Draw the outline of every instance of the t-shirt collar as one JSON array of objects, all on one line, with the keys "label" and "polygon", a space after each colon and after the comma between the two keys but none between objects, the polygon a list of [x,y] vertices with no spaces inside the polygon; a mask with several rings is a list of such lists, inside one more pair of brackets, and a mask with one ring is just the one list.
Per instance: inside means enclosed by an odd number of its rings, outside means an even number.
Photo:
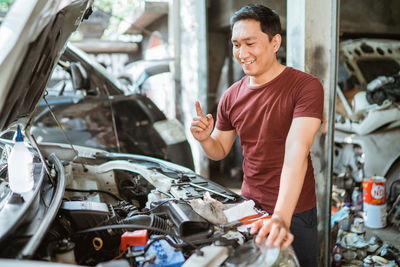
[{"label": "t-shirt collar", "polygon": [[264,88],[273,84],[279,81],[282,77],[286,75],[286,73],[292,68],[286,66],[284,70],[273,79],[270,81],[266,83],[259,85],[255,85],[253,86],[249,84],[250,82],[250,77],[248,76],[245,77],[245,84],[246,84],[248,89],[254,90]]}]

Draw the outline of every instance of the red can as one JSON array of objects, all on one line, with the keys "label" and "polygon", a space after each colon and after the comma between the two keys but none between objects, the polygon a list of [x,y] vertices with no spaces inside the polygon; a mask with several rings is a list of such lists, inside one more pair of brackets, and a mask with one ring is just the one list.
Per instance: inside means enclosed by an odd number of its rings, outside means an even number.
[{"label": "red can", "polygon": [[378,176],[373,176],[373,177],[365,179],[364,179],[362,183],[363,187],[363,202],[366,203],[376,205],[381,205],[386,203],[386,180],[384,177]]}]

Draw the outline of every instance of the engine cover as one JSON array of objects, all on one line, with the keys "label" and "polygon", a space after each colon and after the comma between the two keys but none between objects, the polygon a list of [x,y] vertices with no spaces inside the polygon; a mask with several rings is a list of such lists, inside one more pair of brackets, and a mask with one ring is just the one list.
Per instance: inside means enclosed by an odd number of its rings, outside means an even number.
[{"label": "engine cover", "polygon": [[82,201],[64,201],[61,207],[61,211],[64,213],[71,223],[71,226],[76,230],[80,230],[84,229],[98,226],[109,220],[110,216],[110,211],[107,204],[98,202]]}]

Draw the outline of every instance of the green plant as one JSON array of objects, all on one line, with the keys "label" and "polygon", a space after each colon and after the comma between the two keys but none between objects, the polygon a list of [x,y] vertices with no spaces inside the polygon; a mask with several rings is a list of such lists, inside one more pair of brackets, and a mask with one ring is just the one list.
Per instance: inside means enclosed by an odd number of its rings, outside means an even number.
[{"label": "green plant", "polygon": [[14,0],[0,0],[0,12],[7,12],[9,8]]},{"label": "green plant", "polygon": [[134,12],[140,4],[141,1],[135,0],[95,0],[93,5],[94,9],[100,10],[111,15],[109,25],[104,34],[103,38],[108,39],[118,39],[118,28],[122,21],[127,20],[127,22],[132,15],[133,17]]}]

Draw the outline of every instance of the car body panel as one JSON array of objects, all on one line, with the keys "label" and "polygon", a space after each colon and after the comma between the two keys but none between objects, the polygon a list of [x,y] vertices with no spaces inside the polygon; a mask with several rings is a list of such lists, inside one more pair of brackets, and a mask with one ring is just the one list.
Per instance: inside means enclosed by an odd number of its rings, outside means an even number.
[{"label": "car body panel", "polygon": [[42,1],[16,1],[1,26],[2,41],[0,48],[1,53],[0,60],[0,131],[4,131],[13,123],[20,119],[26,123],[44,93],[44,88],[69,36],[77,27],[82,19],[89,1],[85,0],[76,1]]},{"label": "car body panel", "polygon": [[385,176],[393,164],[400,156],[400,144],[399,139],[400,133],[400,129],[396,129],[394,130],[388,130],[370,134],[364,136],[338,131],[335,132],[335,142],[346,144],[356,144],[360,145],[365,156],[364,169],[364,177],[381,176]]},{"label": "car body panel", "polygon": [[389,76],[396,74],[400,69],[400,46],[399,41],[395,40],[381,39],[355,39],[341,42],[339,50],[340,50],[340,56],[345,63],[345,65],[350,75],[354,75],[362,88],[366,88],[367,84],[377,77],[382,75]]}]

